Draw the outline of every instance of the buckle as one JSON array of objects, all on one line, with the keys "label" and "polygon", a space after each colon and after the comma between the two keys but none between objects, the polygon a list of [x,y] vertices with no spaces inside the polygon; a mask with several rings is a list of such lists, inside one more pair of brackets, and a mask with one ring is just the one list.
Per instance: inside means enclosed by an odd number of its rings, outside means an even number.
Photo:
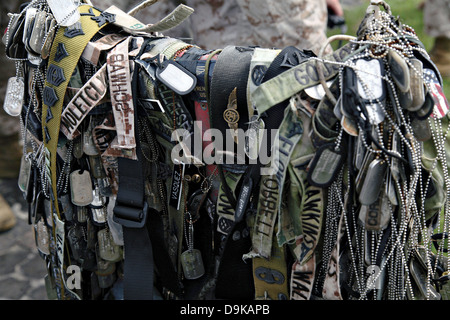
[{"label": "buckle", "polygon": [[132,228],[140,228],[144,227],[147,217],[148,209],[148,205],[146,201],[144,201],[144,207],[142,208],[133,207],[125,206],[118,204],[114,207],[113,212],[114,212],[113,219],[115,222],[120,224],[125,227]]}]

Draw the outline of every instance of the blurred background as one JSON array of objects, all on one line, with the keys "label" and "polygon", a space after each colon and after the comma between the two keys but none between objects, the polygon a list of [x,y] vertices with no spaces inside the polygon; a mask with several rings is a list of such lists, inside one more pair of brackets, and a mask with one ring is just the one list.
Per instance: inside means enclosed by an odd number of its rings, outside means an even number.
[{"label": "blurred background", "polygon": [[[7,165],[3,167],[0,163],[0,193],[6,202],[0,201],[0,209],[10,207],[15,219],[15,225],[7,230],[0,232],[0,299],[30,299],[34,300],[47,299],[44,281],[44,276],[46,272],[45,264],[38,254],[35,244],[32,228],[28,223],[28,212],[27,205],[17,185],[18,167],[17,161],[20,148],[18,142],[20,138],[20,125],[15,117],[8,120],[2,120],[5,116],[3,108],[0,108],[0,134],[3,129],[3,136],[0,136],[0,161],[6,160]],[[387,2],[390,6],[394,16],[399,16],[404,23],[414,28],[419,37],[426,47],[427,51],[431,52],[435,39],[426,33],[423,16],[423,0],[388,0]],[[344,16],[348,35],[355,35],[357,29],[369,2],[368,0],[340,0],[344,10]],[[0,89],[0,103],[3,107],[6,80],[15,74],[15,65],[4,56],[5,49],[3,43],[0,46]],[[22,1],[8,1],[2,0],[0,6],[0,29],[5,30],[9,20],[7,16],[7,12],[15,12]],[[444,90],[447,96],[450,97],[450,78],[444,78]],[[329,35],[342,33],[340,27],[328,31]],[[155,23],[152,21],[141,20],[145,23]],[[126,12],[132,8],[120,8]],[[94,6],[97,1],[93,0]]]}]

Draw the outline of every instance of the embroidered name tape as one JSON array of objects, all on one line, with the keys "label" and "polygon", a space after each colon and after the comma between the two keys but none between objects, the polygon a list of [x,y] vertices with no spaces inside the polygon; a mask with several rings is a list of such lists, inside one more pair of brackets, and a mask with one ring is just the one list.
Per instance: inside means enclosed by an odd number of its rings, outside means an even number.
[{"label": "embroidered name tape", "polygon": [[61,125],[60,129],[69,140],[72,140],[80,134],[77,130],[78,127],[86,116],[100,101],[105,95],[107,91],[106,74],[106,64],[77,92],[77,93],[66,107],[61,116]]}]

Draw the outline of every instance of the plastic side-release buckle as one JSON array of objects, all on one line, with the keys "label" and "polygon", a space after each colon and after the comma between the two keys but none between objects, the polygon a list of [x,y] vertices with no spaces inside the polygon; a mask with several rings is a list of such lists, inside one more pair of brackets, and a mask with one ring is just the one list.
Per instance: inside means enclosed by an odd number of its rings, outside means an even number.
[{"label": "plastic side-release buckle", "polygon": [[114,212],[113,219],[115,222],[120,224],[125,227],[132,228],[143,228],[146,222],[147,218],[148,209],[148,205],[145,200],[143,208],[133,207],[116,204],[113,211]]}]

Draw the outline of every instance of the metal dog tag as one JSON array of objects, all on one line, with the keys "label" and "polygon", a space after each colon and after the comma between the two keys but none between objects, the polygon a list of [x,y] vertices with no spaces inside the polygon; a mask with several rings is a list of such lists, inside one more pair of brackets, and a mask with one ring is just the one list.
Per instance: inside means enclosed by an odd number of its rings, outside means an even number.
[{"label": "metal dog tag", "polygon": [[388,62],[390,67],[391,75],[398,88],[403,92],[407,92],[410,88],[410,71],[407,63],[397,52],[393,50],[389,50],[388,57]]},{"label": "metal dog tag", "polygon": [[29,41],[29,46],[32,51],[36,54],[40,54],[42,49],[44,38],[46,34],[46,27],[48,14],[44,11],[40,11],[35,15],[35,20]]},{"label": "metal dog tag", "polygon": [[98,231],[97,235],[98,243],[98,252],[100,257],[105,260],[115,262],[120,260],[122,256],[119,246],[115,243],[111,234],[108,228],[105,228]]},{"label": "metal dog tag", "polygon": [[90,170],[90,171],[95,179],[100,179],[105,177],[106,175],[104,169],[103,164],[101,160],[100,156],[89,156]]},{"label": "metal dog tag", "polygon": [[40,53],[43,59],[47,59],[49,56],[54,37],[55,36],[57,23],[52,14],[49,14],[46,21],[46,29],[45,36],[43,40],[43,42]]},{"label": "metal dog tag", "polygon": [[73,0],[46,0],[56,20],[59,25],[67,27],[72,25],[76,23],[80,18],[80,14],[77,9],[77,6]]},{"label": "metal dog tag", "polygon": [[359,215],[359,219],[362,223],[366,230],[373,231],[378,231],[386,229],[389,223],[390,219],[390,212],[388,204],[388,199],[385,193],[381,193],[378,199],[370,205],[362,205],[360,211]]},{"label": "metal dog tag", "polygon": [[115,275],[116,268],[116,264],[113,262],[107,261],[100,258],[97,252],[97,271],[95,271],[96,276],[97,274],[99,287],[105,289],[113,285],[116,279],[116,273]]},{"label": "metal dog tag", "polygon": [[264,121],[257,115],[253,115],[249,122],[249,127],[246,133],[245,142],[245,151],[250,160],[257,160],[264,133],[265,125]]},{"label": "metal dog tag", "polygon": [[31,7],[26,10],[25,17],[25,21],[23,33],[22,37],[22,41],[25,45],[25,49],[26,48],[28,52],[30,49],[28,46],[29,41],[32,30],[32,28],[36,14],[38,13],[38,9],[36,8]]},{"label": "metal dog tag", "polygon": [[[400,166],[399,159],[395,158],[396,157],[391,157],[390,170],[391,175],[394,180],[394,182],[399,182],[401,179],[401,170]],[[400,138],[396,131],[395,133],[394,131],[392,138],[392,152],[396,153],[397,155],[401,155],[400,154],[399,150],[401,150],[400,142]]]},{"label": "metal dog tag", "polygon": [[378,198],[382,187],[387,167],[387,162],[383,159],[374,159],[370,164],[367,171],[359,196],[359,202],[363,205],[369,206],[375,202]]},{"label": "metal dog tag", "polygon": [[79,170],[71,173],[69,177],[70,179],[71,199],[73,204],[79,206],[86,206],[90,204],[93,200],[93,192],[92,183],[89,171],[85,170]]},{"label": "metal dog tag", "polygon": [[385,192],[388,199],[392,205],[397,206],[398,204],[398,200],[395,182],[391,172],[391,171],[390,167],[387,175],[386,188],[386,192]]},{"label": "metal dog tag", "polygon": [[406,108],[410,111],[416,111],[420,109],[423,105],[425,100],[425,89],[423,79],[423,65],[421,61],[417,59],[410,59],[410,62],[412,65],[410,72],[410,79],[411,77],[410,83],[412,98],[412,102],[409,108]]},{"label": "metal dog tag", "polygon": [[382,62],[377,59],[365,60],[367,59],[358,59],[355,63],[357,69],[356,73],[358,78],[357,83],[358,92],[365,105],[369,118],[369,122],[374,125],[381,123],[385,117],[381,104],[385,99],[386,93],[383,77],[382,79],[383,73]]},{"label": "metal dog tag", "polygon": [[73,140],[73,156],[77,159],[81,159],[84,153],[83,149],[83,145],[81,135],[80,135]]},{"label": "metal dog tag", "polygon": [[356,123],[350,118],[344,115],[343,115],[341,119],[341,125],[346,132],[350,135],[355,137],[358,136],[358,129]]},{"label": "metal dog tag", "polygon": [[168,87],[180,95],[185,95],[192,91],[195,87],[197,82],[197,78],[192,74],[177,63],[171,60],[167,60],[162,63],[161,68],[158,68],[156,72],[156,77]]},{"label": "metal dog tag", "polygon": [[69,194],[65,194],[60,197],[61,207],[66,221],[72,221],[73,219],[73,205],[70,199],[70,198]]},{"label": "metal dog tag", "polygon": [[83,135],[83,150],[85,154],[90,156],[94,156],[99,154],[99,152],[96,146],[95,145],[93,138],[92,130],[94,129],[93,121],[91,120],[87,129],[83,132],[82,137]]},{"label": "metal dog tag", "polygon": [[42,217],[34,226],[35,236],[36,245],[39,251],[45,255],[49,255],[50,253],[50,240],[48,227],[46,225]]},{"label": "metal dog tag", "polygon": [[32,167],[32,162],[27,155],[24,154],[21,159],[21,161],[18,180],[18,186],[21,191],[26,194],[27,193],[29,188],[31,175]]},{"label": "metal dog tag", "polygon": [[69,227],[68,231],[67,232],[67,237],[73,258],[78,261],[82,261],[81,260],[86,249],[86,244],[83,240],[83,236],[80,228],[79,227],[74,225],[74,226]]},{"label": "metal dog tag", "polygon": [[334,144],[327,144],[319,148],[314,156],[309,167],[307,176],[309,181],[311,185],[319,187],[326,187],[330,186],[341,169],[344,160],[344,156],[341,150],[336,150]]},{"label": "metal dog tag", "polygon": [[85,223],[87,220],[87,208],[83,206],[77,206],[76,208],[76,212],[77,222],[81,223]]},{"label": "metal dog tag", "polygon": [[411,120],[411,125],[415,138],[419,141],[426,141],[430,139],[432,134],[431,129],[429,123],[427,119],[423,120],[421,120],[416,117]]},{"label": "metal dog tag", "polygon": [[8,81],[6,90],[6,94],[3,107],[6,113],[12,116],[19,116],[22,110],[23,103],[25,90],[25,87],[23,78],[17,77],[11,77]]},{"label": "metal dog tag", "polygon": [[365,156],[366,152],[366,148],[363,143],[364,135],[361,133],[360,132],[356,140],[355,149],[354,166],[359,170],[361,169]]},{"label": "metal dog tag", "polygon": [[193,249],[185,251],[181,255],[181,263],[185,277],[186,279],[191,280],[197,279],[204,275],[205,271],[202,258],[201,253],[198,249]]},{"label": "metal dog tag", "polygon": [[106,210],[104,198],[99,195],[99,190],[96,188],[93,192],[93,199],[91,203],[91,207],[92,217],[94,222],[100,224],[106,223],[107,212]]}]

